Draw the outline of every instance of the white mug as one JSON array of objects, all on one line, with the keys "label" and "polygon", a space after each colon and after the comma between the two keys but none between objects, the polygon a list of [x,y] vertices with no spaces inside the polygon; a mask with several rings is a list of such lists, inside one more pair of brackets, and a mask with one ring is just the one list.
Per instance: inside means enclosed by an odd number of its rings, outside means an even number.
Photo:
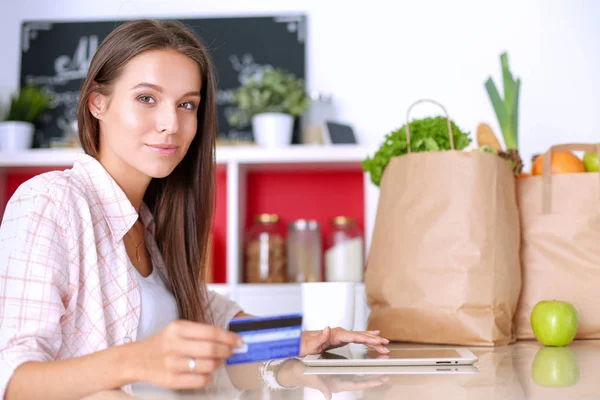
[{"label": "white mug", "polygon": [[303,323],[303,330],[322,330],[328,326],[332,328],[339,327],[349,330],[353,330],[354,326],[355,312],[355,296],[356,294],[355,283],[349,282],[311,282],[309,283],[301,283]]}]

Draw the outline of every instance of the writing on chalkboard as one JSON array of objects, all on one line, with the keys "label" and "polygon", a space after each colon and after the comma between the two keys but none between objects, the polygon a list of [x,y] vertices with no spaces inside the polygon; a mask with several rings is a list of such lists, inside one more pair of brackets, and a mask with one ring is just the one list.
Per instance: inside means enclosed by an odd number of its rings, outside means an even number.
[{"label": "writing on chalkboard", "polygon": [[78,46],[72,58],[63,54],[55,60],[55,69],[58,75],[66,77],[70,79],[84,79],[86,75],[93,56],[95,54],[98,47],[98,38],[95,34],[90,36],[80,38]]},{"label": "writing on chalkboard", "polygon": [[26,75],[25,80],[28,84],[43,85],[50,85],[63,84],[71,80],[81,80],[85,78],[92,59],[98,47],[99,39],[96,35],[87,36],[81,37],[77,46],[72,56],[64,55],[59,55],[53,62],[55,75],[49,76],[38,76]]},{"label": "writing on chalkboard", "polygon": [[30,22],[23,24],[22,30],[22,42],[21,46],[24,53],[29,52],[31,40],[36,39],[39,31],[48,31],[52,28],[52,23],[46,22]]},{"label": "writing on chalkboard", "polygon": [[73,123],[77,118],[77,109],[80,96],[79,90],[60,90],[59,88],[72,81],[77,81],[78,84],[85,79],[92,59],[97,50],[99,43],[99,39],[97,35],[81,36],[77,45],[71,55],[62,54],[57,56],[53,62],[54,70],[54,74],[49,76],[41,76],[29,75],[25,76],[25,82],[29,85],[31,84],[45,87],[52,99],[52,105],[53,109],[62,111],[54,116],[54,122],[57,128],[64,133],[73,129]]},{"label": "writing on chalkboard", "polygon": [[[305,15],[291,15],[287,16],[271,16],[186,19],[179,20],[189,27],[206,43],[217,73],[217,91],[216,96],[218,119],[218,137],[235,140],[252,140],[252,127],[234,127],[229,125],[227,117],[233,110],[232,96],[235,90],[252,76],[260,74],[267,68],[280,67],[304,79],[305,69]],[[77,108],[80,95],[79,91],[88,71],[90,63],[101,42],[121,21],[75,21],[71,22],[25,21],[22,26],[20,86],[31,84],[43,86],[52,96],[53,108],[45,120],[38,124],[38,138],[36,146],[45,147],[55,138],[61,137],[67,132],[72,132],[77,119]]]}]

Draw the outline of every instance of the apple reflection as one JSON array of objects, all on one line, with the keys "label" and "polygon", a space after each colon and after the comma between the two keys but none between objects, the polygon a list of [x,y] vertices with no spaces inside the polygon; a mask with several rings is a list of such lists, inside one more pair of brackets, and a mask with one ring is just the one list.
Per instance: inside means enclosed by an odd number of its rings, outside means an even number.
[{"label": "apple reflection", "polygon": [[544,387],[566,387],[575,385],[579,381],[580,375],[579,365],[576,358],[570,347],[542,347],[537,351],[532,364],[532,378],[535,384]]}]

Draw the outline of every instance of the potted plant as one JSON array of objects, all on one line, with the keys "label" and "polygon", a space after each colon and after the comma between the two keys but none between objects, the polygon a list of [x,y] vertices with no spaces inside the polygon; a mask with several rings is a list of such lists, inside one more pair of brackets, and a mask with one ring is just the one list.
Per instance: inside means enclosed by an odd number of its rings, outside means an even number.
[{"label": "potted plant", "polygon": [[35,129],[34,122],[45,112],[50,108],[51,98],[49,94],[42,89],[32,86],[27,86],[11,96],[9,107],[4,120],[0,122],[0,151],[11,151],[27,149],[31,147]]},{"label": "potted plant", "polygon": [[308,106],[309,100],[304,87],[304,82],[293,74],[279,68],[267,68],[252,76],[240,87],[233,94],[233,104],[238,108],[228,115],[228,120],[231,125],[239,127],[248,125],[251,121],[255,142],[262,146],[269,147],[279,147],[291,144],[293,130],[294,118],[302,115]]}]

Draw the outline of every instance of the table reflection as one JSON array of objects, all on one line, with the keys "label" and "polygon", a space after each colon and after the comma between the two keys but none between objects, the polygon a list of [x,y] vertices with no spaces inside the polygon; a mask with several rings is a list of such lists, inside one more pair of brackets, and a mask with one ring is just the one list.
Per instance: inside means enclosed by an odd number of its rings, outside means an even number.
[{"label": "table reflection", "polygon": [[[580,399],[600,396],[600,386],[597,381],[597,372],[600,368],[600,341],[575,341],[570,346],[561,348],[545,347],[534,341],[522,341],[512,345],[493,348],[468,347],[479,359],[475,365],[446,368],[428,367],[307,367],[297,360],[290,360],[283,365],[278,375],[278,383],[284,386],[291,386],[295,388],[277,390],[269,387],[261,378],[258,364],[223,368],[215,374],[213,382],[202,390],[184,393],[165,390],[142,384],[136,386],[133,398],[148,399],[319,399],[327,398],[338,399],[478,399]],[[89,399],[131,399],[132,397],[119,391],[95,394]],[[391,344],[389,349],[416,348],[427,348],[432,346],[408,344]]]}]

